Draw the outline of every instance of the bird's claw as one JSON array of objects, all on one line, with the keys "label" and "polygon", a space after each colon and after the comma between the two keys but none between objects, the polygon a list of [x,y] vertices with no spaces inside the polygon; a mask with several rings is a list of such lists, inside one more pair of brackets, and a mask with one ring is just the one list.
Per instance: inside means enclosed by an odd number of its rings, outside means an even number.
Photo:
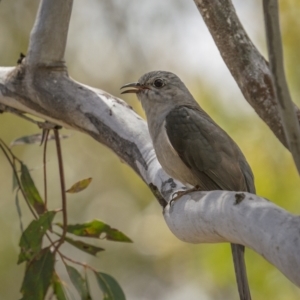
[{"label": "bird's claw", "polygon": [[175,201],[181,197],[185,195],[195,191],[199,191],[199,189],[200,191],[199,186],[196,186],[192,188],[187,190],[182,191],[178,191],[173,194],[172,193],[171,205],[173,201]]},{"label": "bird's claw", "polygon": [[184,191],[178,191],[173,194],[172,193],[172,197],[171,201],[175,201],[182,196],[188,193],[189,191],[190,190],[186,190]]}]

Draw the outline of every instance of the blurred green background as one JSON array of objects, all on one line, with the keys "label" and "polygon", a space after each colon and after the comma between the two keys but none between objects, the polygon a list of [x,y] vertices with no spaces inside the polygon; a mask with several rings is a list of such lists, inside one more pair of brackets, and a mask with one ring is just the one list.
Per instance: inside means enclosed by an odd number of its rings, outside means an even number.
[{"label": "blurred green background", "polygon": [[[229,133],[240,146],[253,169],[258,194],[269,199],[294,214],[300,214],[299,179],[289,152],[283,147],[244,99],[221,58],[193,2],[181,0],[152,1],[120,0],[102,1],[98,0],[78,1],[74,2],[66,55],[66,60],[70,75],[77,80],[120,97],[119,87],[128,82],[135,81],[146,72],[159,69],[173,71],[179,75],[205,110]],[[79,223],[97,218],[122,231],[135,241],[132,245],[103,241],[94,243],[107,249],[96,259],[67,246],[62,249],[71,256],[115,277],[124,289],[128,299],[138,300],[159,299],[238,299],[229,245],[190,245],[177,240],[168,229],[163,219],[161,208],[142,180],[111,151],[82,133],[63,130],[70,138],[62,141],[66,181],[67,188],[80,179],[92,177],[93,181],[88,189],[78,194],[68,196],[69,223]],[[21,232],[12,189],[12,171],[4,156],[0,152],[0,186],[1,190],[0,215],[0,299],[19,299],[24,266],[16,264],[19,250],[18,245]],[[20,52],[26,53],[30,31],[34,22],[38,4],[38,0],[3,0],[0,4],[0,66],[15,66]],[[253,299],[299,299],[300,291],[275,268],[248,248],[246,255],[249,276]],[[294,100],[299,106],[300,86],[299,46],[300,42],[300,2],[296,0],[280,1],[282,28],[287,76]],[[266,55],[261,2],[257,0],[237,1],[234,4],[244,26],[257,47]],[[34,125],[10,114],[1,114],[0,119],[0,136],[7,144],[20,136],[33,134],[39,131]],[[43,192],[42,162],[42,148],[36,145],[13,147],[14,153],[27,164],[41,193]],[[55,145],[51,141],[48,148],[49,207],[56,208],[60,206],[60,194]],[[32,219],[27,208],[21,200],[22,219],[25,226]],[[124,96],[125,100],[143,115],[140,105],[133,96]],[[58,263],[59,272],[64,280],[69,281],[64,268]],[[95,281],[92,277],[93,296],[98,299]],[[72,299],[78,299],[76,292],[72,290]]]}]

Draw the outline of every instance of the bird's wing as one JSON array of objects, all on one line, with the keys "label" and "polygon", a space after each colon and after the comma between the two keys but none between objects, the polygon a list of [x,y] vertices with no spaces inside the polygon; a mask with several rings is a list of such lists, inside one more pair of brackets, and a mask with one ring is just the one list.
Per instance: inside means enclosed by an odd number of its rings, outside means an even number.
[{"label": "bird's wing", "polygon": [[239,159],[239,163],[241,168],[243,172],[244,177],[247,188],[246,191],[247,191],[254,194],[256,193],[256,191],[254,183],[254,176],[250,167],[247,162],[242,153],[239,153],[243,156]]},{"label": "bird's wing", "polygon": [[254,186],[253,181],[253,176],[250,168],[245,160],[243,155],[235,143],[206,113],[196,106],[195,107],[183,106],[176,106],[166,117],[166,131],[171,144],[182,160],[192,171],[198,177],[200,188],[206,190],[223,190],[250,191],[248,186]]}]

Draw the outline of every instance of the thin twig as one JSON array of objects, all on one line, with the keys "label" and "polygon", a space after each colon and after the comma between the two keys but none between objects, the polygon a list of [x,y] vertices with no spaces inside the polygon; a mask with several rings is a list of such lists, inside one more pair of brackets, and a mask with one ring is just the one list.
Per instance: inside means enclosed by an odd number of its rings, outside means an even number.
[{"label": "thin twig", "polygon": [[25,115],[26,112],[21,111],[12,107],[0,104],[0,111],[3,112],[8,112],[16,115],[36,125],[40,128],[45,130],[49,130],[60,127],[59,125],[46,121],[40,122],[42,121],[37,121]]},{"label": "thin twig", "polygon": [[72,259],[66,256],[59,251],[58,252],[61,258],[63,263],[66,265],[65,259],[66,260],[67,260],[73,263],[81,266],[85,268],[85,269],[87,268],[95,272],[99,272],[97,270],[90,266],[84,263],[82,263],[78,261]]},{"label": "thin twig", "polygon": [[4,112],[8,112],[16,115],[28,121],[37,125],[39,125],[40,122],[33,119],[23,114],[26,112],[24,112],[19,110],[11,107],[5,106],[4,108]]},{"label": "thin twig", "polygon": [[263,0],[265,26],[268,50],[269,61],[273,79],[278,107],[280,112],[284,130],[288,145],[299,173],[300,175],[300,129],[299,124],[289,91],[285,75],[283,60],[283,53],[278,10],[278,0]]},{"label": "thin twig", "polygon": [[43,153],[43,166],[44,184],[44,197],[45,207],[47,211],[47,174],[46,163],[47,145],[48,140],[49,130],[45,130],[45,137]]},{"label": "thin twig", "polygon": [[22,161],[16,156],[15,156],[11,150],[7,144],[6,146],[6,144],[0,137],[0,142],[6,149],[13,158],[13,159],[19,161],[17,162],[22,163]]},{"label": "thin twig", "polygon": [[64,241],[67,231],[67,205],[65,189],[65,182],[64,175],[63,162],[60,141],[58,129],[54,128],[54,132],[56,144],[58,161],[60,178],[61,188],[62,205],[63,221],[63,230],[61,238],[57,246],[56,247],[56,251]]}]

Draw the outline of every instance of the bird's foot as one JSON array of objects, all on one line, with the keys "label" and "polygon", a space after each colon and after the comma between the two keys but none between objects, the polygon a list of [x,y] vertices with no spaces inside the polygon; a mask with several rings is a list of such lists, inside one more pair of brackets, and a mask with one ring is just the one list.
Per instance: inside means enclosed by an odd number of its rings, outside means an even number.
[{"label": "bird's foot", "polygon": [[182,191],[175,192],[172,196],[171,202],[175,201],[181,197],[185,195],[195,191],[199,191],[200,189],[200,188],[198,185],[190,189]]}]

